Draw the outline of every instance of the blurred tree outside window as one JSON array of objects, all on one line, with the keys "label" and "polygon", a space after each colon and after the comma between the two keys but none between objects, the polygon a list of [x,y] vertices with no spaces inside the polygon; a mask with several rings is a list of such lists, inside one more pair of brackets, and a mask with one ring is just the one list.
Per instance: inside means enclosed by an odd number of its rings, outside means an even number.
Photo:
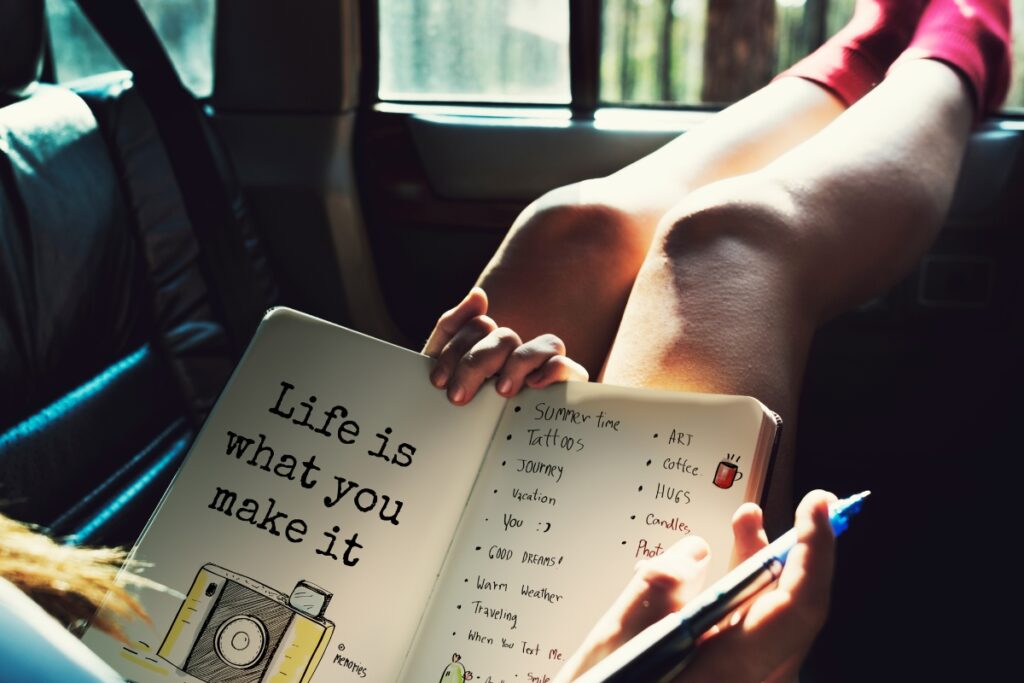
[{"label": "blurred tree outside window", "polygon": [[570,100],[569,71],[569,0],[379,0],[379,98],[386,100],[422,100],[567,104]]},{"label": "blurred tree outside window", "polygon": [[601,100],[610,104],[726,104],[741,98],[768,83],[775,74],[805,56],[851,17],[855,0],[604,0],[602,28]]},{"label": "blurred tree outside window", "polygon": [[[726,104],[739,99],[768,83],[774,74],[790,66],[840,29],[851,18],[856,0],[603,0],[600,98],[605,104],[682,104],[687,105]],[[1015,66],[1012,87],[1004,109],[1011,111],[1024,111],[1024,0],[1012,0]]]},{"label": "blurred tree outside window", "polygon": [[[163,42],[182,80],[196,96],[205,97],[212,92],[212,59],[215,0],[139,0],[140,4]],[[67,82],[95,74],[124,68],[93,28],[73,0],[45,0],[56,76],[58,82]]]}]

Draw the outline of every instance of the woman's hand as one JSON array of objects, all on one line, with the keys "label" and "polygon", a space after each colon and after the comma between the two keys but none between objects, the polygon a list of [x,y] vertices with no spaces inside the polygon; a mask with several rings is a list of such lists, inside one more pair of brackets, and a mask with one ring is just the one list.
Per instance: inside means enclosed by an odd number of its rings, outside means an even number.
[{"label": "woman's hand", "polygon": [[[834,559],[834,540],[827,507],[836,497],[824,491],[808,492],[795,513],[798,543],[792,550],[776,586],[757,595],[754,600],[704,637],[696,654],[676,681],[689,683],[782,681],[794,677],[827,616]],[[687,536],[659,557],[641,563],[626,589],[555,678],[554,683],[571,681],[651,624],[681,607],[698,592],[708,561],[708,547],[702,539]],[[732,519],[737,560],[742,561],[768,544],[759,507],[748,502],[739,508]]]},{"label": "woman's hand", "polygon": [[497,376],[496,389],[503,397],[515,396],[524,385],[534,388],[541,388],[557,382],[588,379],[588,373],[581,365],[565,356],[565,345],[556,335],[546,334],[525,342],[510,328],[499,327],[487,314],[488,303],[486,292],[475,286],[462,301],[440,317],[422,352],[437,359],[430,376],[431,383],[441,389],[446,389],[449,400],[458,406],[469,402],[488,378]]}]

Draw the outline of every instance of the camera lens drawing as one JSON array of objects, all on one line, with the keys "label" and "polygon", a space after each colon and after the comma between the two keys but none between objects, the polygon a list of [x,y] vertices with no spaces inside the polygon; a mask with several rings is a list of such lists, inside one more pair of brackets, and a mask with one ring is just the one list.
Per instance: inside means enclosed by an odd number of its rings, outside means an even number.
[{"label": "camera lens drawing", "polygon": [[299,580],[290,594],[283,593],[257,580],[213,564],[205,564],[200,568],[157,653],[163,660],[194,679],[210,683],[308,683],[322,659],[334,630],[334,623],[325,617],[332,593],[306,580]]},{"label": "camera lens drawing", "polygon": [[222,661],[232,667],[242,669],[253,665],[263,654],[267,640],[266,628],[259,622],[249,616],[240,616],[227,621],[219,628],[215,638],[215,651]]}]

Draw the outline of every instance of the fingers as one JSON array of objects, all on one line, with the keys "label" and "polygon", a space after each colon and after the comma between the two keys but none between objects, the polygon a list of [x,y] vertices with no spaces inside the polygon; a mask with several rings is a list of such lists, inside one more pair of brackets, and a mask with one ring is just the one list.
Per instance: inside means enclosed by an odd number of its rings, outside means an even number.
[{"label": "fingers", "polygon": [[638,563],[636,572],[623,592],[586,638],[583,644],[561,670],[555,681],[571,681],[646,628],[670,613],[678,610],[701,589],[709,560],[707,544],[699,537],[687,536],[658,557]]},{"label": "fingers", "polygon": [[685,602],[695,596],[703,585],[709,558],[709,547],[703,539],[697,536],[687,536],[672,546],[665,553],[652,559],[640,562],[631,582],[612,610],[618,608],[621,627],[619,636],[622,640],[615,645],[621,645],[661,618],[682,608]]},{"label": "fingers", "polygon": [[432,357],[438,357],[444,348],[467,323],[474,318],[485,315],[488,309],[488,300],[485,291],[478,287],[473,287],[463,300],[453,308],[441,315],[430,336],[423,350],[423,354]]},{"label": "fingers", "polygon": [[518,393],[524,385],[534,388],[542,388],[556,382],[569,381],[586,381],[589,377],[585,368],[565,356],[565,346],[560,338],[552,334],[546,334],[537,337],[521,345],[511,354],[501,372],[496,385],[497,391],[504,396],[509,397]]},{"label": "fingers", "polygon": [[776,589],[759,595],[739,622],[721,630],[702,645],[699,655],[685,672],[685,681],[761,681],[776,674],[782,667],[791,667],[806,653],[824,622],[827,615],[834,559],[834,540],[828,516],[828,505],[835,497],[823,491],[814,491],[806,495],[796,512],[797,545],[791,550]]},{"label": "fingers", "polygon": [[[435,387],[447,389],[449,399],[455,403],[464,403],[471,398],[473,394],[466,394],[467,370],[471,375],[482,370],[481,361],[486,361],[487,351],[492,353],[503,345],[507,345],[507,341],[491,340],[483,345],[479,353],[471,354],[477,345],[498,329],[493,320],[484,315],[479,315],[463,322],[460,329],[456,331],[437,356],[437,361],[430,375],[431,382]],[[460,373],[461,385],[451,381],[458,367],[469,363],[469,368],[463,367]],[[512,352],[509,347],[505,353]],[[507,336],[502,333],[502,340]],[[486,357],[481,358],[480,352]],[[486,379],[486,375],[479,380]]]},{"label": "fingers", "polygon": [[566,349],[561,339],[551,334],[542,335],[524,344],[515,332],[507,328],[500,328],[487,316],[488,300],[482,288],[474,287],[460,303],[440,317],[422,352],[437,359],[430,375],[431,382],[438,388],[446,389],[449,401],[460,405],[469,402],[489,377],[500,374],[496,386],[499,393],[507,397],[513,396],[525,386],[542,388],[554,383],[575,380],[586,381],[589,377],[585,367],[565,356]]},{"label": "fingers", "polygon": [[[450,354],[453,344],[446,348],[438,362],[438,367],[442,367],[442,362],[451,360],[454,364],[447,386],[448,398],[452,403],[463,404],[471,400],[485,380],[499,372],[515,349],[521,345],[520,337],[509,328],[495,328],[483,338],[478,341],[456,362]],[[458,353],[459,349],[455,349],[454,353]]]},{"label": "fingers", "polygon": [[[796,510],[795,523],[799,539],[798,544],[792,551],[779,581],[779,589],[789,593],[804,606],[811,608],[824,605],[827,613],[827,600],[830,592],[834,561],[834,537],[829,520],[828,506],[837,500],[833,494],[819,490],[808,492]],[[819,601],[824,596],[824,602]]]},{"label": "fingers", "polygon": [[761,508],[753,503],[744,503],[737,510],[732,519],[732,526],[734,538],[734,547],[731,565],[735,566],[751,556],[768,544],[767,536],[763,528],[763,514]]},{"label": "fingers", "polygon": [[539,389],[554,383],[570,381],[586,381],[590,378],[587,370],[577,362],[565,356],[553,356],[544,362],[539,369],[531,373],[526,378],[526,386]]}]

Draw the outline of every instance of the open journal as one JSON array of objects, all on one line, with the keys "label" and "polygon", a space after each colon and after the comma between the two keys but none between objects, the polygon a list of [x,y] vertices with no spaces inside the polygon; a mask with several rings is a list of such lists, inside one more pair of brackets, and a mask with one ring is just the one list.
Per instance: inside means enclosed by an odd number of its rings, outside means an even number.
[{"label": "open journal", "polygon": [[168,592],[140,589],[139,596],[152,621],[126,624],[127,644],[90,630],[84,641],[130,681],[445,681],[474,680],[513,683],[549,680],[628,580],[638,560],[656,556],[687,533],[703,536],[713,549],[709,580],[726,572],[731,550],[730,516],[741,502],[761,498],[779,429],[776,416],[753,398],[650,391],[586,383],[562,384],[505,399],[486,385],[468,406],[455,407],[428,380],[431,359],[289,309],[269,312],[132,554]]}]

